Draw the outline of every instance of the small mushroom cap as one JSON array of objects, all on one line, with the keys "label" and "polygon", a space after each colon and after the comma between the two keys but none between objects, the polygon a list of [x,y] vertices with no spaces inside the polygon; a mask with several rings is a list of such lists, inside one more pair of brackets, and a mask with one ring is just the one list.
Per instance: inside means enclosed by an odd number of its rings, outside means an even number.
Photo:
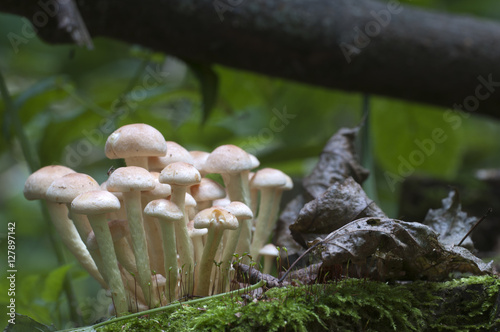
[{"label": "small mushroom cap", "polygon": [[249,207],[243,203],[237,201],[233,201],[228,205],[224,207],[227,210],[239,219],[248,219],[253,218],[253,213]]},{"label": "small mushroom cap", "polygon": [[89,191],[78,195],[71,203],[71,208],[75,213],[87,215],[96,215],[109,213],[114,212],[120,209],[120,203],[117,197],[110,192],[101,190],[95,191]]},{"label": "small mushroom cap", "polygon": [[218,199],[213,201],[212,204],[214,206],[219,206],[224,207],[230,204],[231,202],[231,200],[227,197],[223,197],[225,198]]},{"label": "small mushroom cap", "polygon": [[199,202],[210,201],[223,198],[227,196],[225,189],[219,184],[215,181],[211,179],[207,178],[202,178],[200,183],[191,187],[191,193],[195,200]]},{"label": "small mushroom cap", "polygon": [[144,210],[144,213],[149,216],[174,221],[183,220],[183,214],[176,204],[168,200],[164,199],[158,199],[154,200],[147,204]]},{"label": "small mushroom cap", "polygon": [[151,190],[143,192],[142,195],[150,199],[155,199],[166,198],[171,195],[171,186],[168,184],[160,183],[159,181],[159,177],[160,173],[156,172],[152,172],[150,173],[155,179],[155,188]]},{"label": "small mushroom cap", "polygon": [[268,168],[263,168],[255,173],[250,182],[250,186],[257,189],[272,188],[281,187],[286,185],[288,176],[281,171],[276,169]]},{"label": "small mushroom cap", "polygon": [[163,135],[156,129],[149,125],[140,123],[138,124],[132,124],[123,126],[119,128],[108,137],[105,146],[105,153],[108,158],[113,159],[136,157],[163,156],[167,153],[167,146]]},{"label": "small mushroom cap", "polygon": [[205,163],[207,159],[210,154],[209,152],[194,150],[196,151],[191,151],[189,152],[191,156],[193,159],[193,164],[200,172],[205,172]]},{"label": "small mushroom cap", "polygon": [[82,193],[90,191],[100,190],[99,184],[93,178],[86,174],[80,173],[70,173],[53,181],[49,188],[47,190],[46,199],[54,202],[63,203],[71,203],[76,197]]},{"label": "small mushroom cap", "polygon": [[129,235],[130,231],[128,226],[128,222],[125,220],[120,220],[116,219],[118,220],[112,220],[108,222],[109,227],[112,235],[113,241],[117,241]]},{"label": "small mushroom cap", "polygon": [[190,153],[183,147],[177,143],[172,141],[166,141],[167,147],[167,151],[166,155],[159,157],[152,157],[148,158],[148,162],[150,170],[159,172],[167,166],[172,163],[177,162],[185,162],[191,164],[195,163]]},{"label": "small mushroom cap", "polygon": [[[112,194],[116,196],[120,201],[123,201],[123,193],[119,192],[112,192]],[[100,186],[101,190],[109,191],[107,187],[107,181],[104,181]]]},{"label": "small mushroom cap", "polygon": [[201,180],[201,176],[199,172],[193,165],[183,162],[176,162],[171,164],[170,164],[163,169],[160,174],[159,181],[162,183],[167,183],[171,185],[190,186],[199,183]]},{"label": "small mushroom cap", "polygon": [[52,165],[41,168],[29,176],[25,183],[24,190],[24,195],[26,199],[31,200],[41,199],[45,199],[47,190],[55,179],[59,178],[70,173],[74,173],[76,172],[67,167],[58,165]]},{"label": "small mushroom cap", "polygon": [[293,187],[293,181],[289,176],[285,174],[286,178],[286,184],[279,188],[281,190],[287,191],[292,189]]},{"label": "small mushroom cap", "polygon": [[260,166],[260,162],[257,157],[252,154],[248,153],[248,155],[252,163],[251,169],[258,168],[256,167]]},{"label": "small mushroom cap", "polygon": [[238,222],[237,218],[223,207],[216,206],[203,210],[196,215],[194,219],[194,227],[198,229],[203,228],[221,228],[225,229],[234,230],[238,228]]},{"label": "small mushroom cap", "polygon": [[115,170],[109,177],[107,181],[107,189],[110,191],[129,192],[130,191],[146,191],[151,190],[155,188],[155,180],[153,176],[148,171],[141,167],[133,166],[128,166],[126,167],[121,167]]},{"label": "small mushroom cap", "polygon": [[190,238],[199,237],[206,235],[208,233],[208,229],[206,228],[202,228],[198,229],[194,228],[194,222],[193,220],[188,222],[187,227]]},{"label": "small mushroom cap", "polygon": [[260,249],[259,254],[259,255],[264,256],[270,256],[277,257],[279,254],[279,252],[274,244],[268,244],[266,245]]},{"label": "small mushroom cap", "polygon": [[222,145],[213,150],[212,152],[205,162],[205,171],[211,173],[217,173],[221,174],[223,173],[234,174],[249,170],[252,168],[253,163],[248,154],[242,149],[234,145]]},{"label": "small mushroom cap", "polygon": [[188,193],[186,193],[185,196],[185,206],[188,207],[196,207],[197,203],[193,196]]}]

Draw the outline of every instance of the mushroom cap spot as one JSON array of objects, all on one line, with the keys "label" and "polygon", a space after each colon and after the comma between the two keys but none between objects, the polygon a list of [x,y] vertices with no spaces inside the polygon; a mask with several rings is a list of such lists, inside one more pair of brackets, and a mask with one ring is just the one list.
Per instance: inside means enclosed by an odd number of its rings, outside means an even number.
[{"label": "mushroom cap spot", "polygon": [[279,254],[279,252],[274,244],[268,244],[266,245],[260,249],[259,254],[263,256],[272,256],[277,257]]},{"label": "mushroom cap spot", "polygon": [[172,221],[179,221],[183,219],[183,214],[176,204],[168,200],[164,199],[158,199],[152,201],[145,206],[144,213],[147,215],[158,218],[162,219],[166,219]]},{"label": "mushroom cap spot", "polygon": [[227,194],[224,188],[214,180],[207,178],[202,178],[199,184],[195,185],[190,188],[191,193],[195,200],[199,202],[210,201],[226,197]]},{"label": "mushroom cap spot", "polygon": [[25,183],[24,190],[24,195],[26,199],[31,200],[41,199],[45,199],[47,190],[50,186],[54,180],[68,174],[77,172],[67,167],[58,165],[49,165],[41,168],[35,172],[30,175],[27,179]]},{"label": "mushroom cap spot", "polygon": [[189,151],[190,154],[193,159],[193,164],[200,172],[204,172],[205,170],[205,163],[210,154],[209,152],[194,150],[196,151]]},{"label": "mushroom cap spot", "polygon": [[134,157],[164,156],[167,151],[167,146],[164,137],[158,130],[151,126],[146,124],[138,123],[123,126],[119,128],[108,137],[105,146],[105,153],[108,158],[114,159]]},{"label": "mushroom cap spot", "polygon": [[100,186],[93,178],[86,174],[80,173],[70,173],[53,181],[46,193],[46,199],[50,201],[61,203],[71,203],[76,197],[82,193],[90,191],[100,190]]},{"label": "mushroom cap spot", "polygon": [[234,174],[249,170],[251,169],[253,164],[248,154],[242,149],[234,145],[222,145],[213,150],[212,152],[205,162],[205,171],[211,173],[223,173]]},{"label": "mushroom cap spot", "polygon": [[194,227],[198,229],[203,228],[220,228],[232,230],[236,230],[238,227],[238,221],[236,217],[224,208],[216,206],[204,210],[200,212],[195,216],[194,221]]},{"label": "mushroom cap spot", "polygon": [[159,179],[160,183],[167,183],[171,185],[190,186],[199,183],[201,180],[201,176],[199,172],[193,165],[183,162],[175,162],[168,165],[161,171]]},{"label": "mushroom cap spot", "polygon": [[152,157],[148,158],[148,163],[150,170],[159,172],[165,168],[168,165],[175,162],[185,162],[191,164],[195,163],[190,153],[183,147],[177,143],[170,141],[166,141],[167,147],[167,151],[166,155],[159,157]]},{"label": "mushroom cap spot", "polygon": [[155,185],[154,189],[147,191],[142,192],[142,195],[150,199],[157,199],[166,198],[171,195],[171,186],[168,184],[160,183],[159,181],[159,177],[160,173],[156,172],[152,172],[150,173],[155,179],[154,181]]},{"label": "mushroom cap spot", "polygon": [[249,207],[245,204],[241,202],[235,201],[233,201],[228,205],[224,207],[224,208],[235,216],[239,219],[248,219],[253,218],[253,213]]},{"label": "mushroom cap spot", "polygon": [[121,192],[138,191],[146,191],[151,190],[155,188],[155,184],[154,177],[148,171],[141,167],[133,166],[129,166],[125,167],[121,167],[115,170],[109,177],[107,181],[107,187],[108,191],[117,191]]},{"label": "mushroom cap spot", "polygon": [[258,189],[271,188],[275,188],[284,186],[287,182],[287,175],[281,171],[276,169],[268,168],[263,168],[255,173],[250,182],[250,187]]},{"label": "mushroom cap spot", "polygon": [[87,215],[96,215],[109,213],[114,212],[120,209],[120,203],[117,197],[111,193],[107,191],[99,190],[94,191],[90,191],[80,194],[72,201],[71,205],[71,209],[76,213]]}]

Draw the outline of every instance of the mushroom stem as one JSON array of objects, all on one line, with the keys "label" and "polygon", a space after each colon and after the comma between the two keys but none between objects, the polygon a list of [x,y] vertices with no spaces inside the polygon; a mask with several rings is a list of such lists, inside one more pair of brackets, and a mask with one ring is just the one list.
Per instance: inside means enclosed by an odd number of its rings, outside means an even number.
[{"label": "mushroom stem", "polygon": [[210,283],[211,275],[212,268],[214,263],[214,259],[223,233],[222,229],[214,228],[216,229],[208,229],[207,240],[200,263],[198,271],[199,271],[196,285],[195,294],[199,296],[208,296],[209,294]]},{"label": "mushroom stem", "polygon": [[250,254],[255,261],[258,259],[259,251],[264,245],[267,241],[270,234],[267,229],[269,229],[268,224],[272,223],[272,215],[273,211],[278,211],[274,207],[276,202],[275,200],[274,189],[263,188],[261,191],[261,195],[260,200],[259,209],[256,221],[256,228],[254,233],[252,242],[250,248]]},{"label": "mushroom stem", "polygon": [[194,255],[193,246],[187,229],[188,217],[187,213],[185,210],[185,195],[187,190],[186,186],[171,184],[172,191],[171,198],[172,203],[176,204],[185,217],[179,222],[175,223],[175,234],[178,254],[180,259],[180,265],[188,274],[187,283],[188,281],[187,289],[190,293],[193,289],[193,281],[192,274],[194,270]]},{"label": "mushroom stem", "polygon": [[147,306],[154,306],[158,303],[155,294],[152,294],[151,281],[151,272],[148,255],[145,231],[143,225],[143,221],[141,201],[141,195],[140,191],[130,191],[128,192],[123,192],[124,201],[127,213],[130,232],[132,240],[134,254],[138,273],[137,277],[140,286],[143,291]]},{"label": "mushroom stem", "polygon": [[73,222],[82,240],[85,241],[92,230],[92,228],[87,217],[88,216],[86,216],[82,214],[73,213],[70,208],[70,204],[67,204],[69,211],[69,217]]},{"label": "mushroom stem", "polygon": [[166,291],[166,296],[169,303],[173,302],[177,298],[176,290],[178,279],[178,274],[177,259],[176,248],[175,227],[173,223],[168,221],[160,223],[162,234],[163,243],[164,259],[164,264],[165,276],[167,280],[168,287]]},{"label": "mushroom stem", "polygon": [[106,290],[108,286],[99,272],[93,258],[91,256],[72,221],[68,217],[68,210],[66,204],[64,204],[53,202],[46,200],[47,207],[55,228],[57,232],[61,237],[64,244],[75,257],[82,266],[93,278],[97,280],[100,285]]},{"label": "mushroom stem", "polygon": [[[147,215],[143,215],[144,221],[144,227],[146,235],[148,247],[148,253],[150,260],[151,268],[155,271],[160,274],[165,275],[164,258],[164,250],[161,237],[160,227],[154,218]],[[144,202],[143,206],[146,206],[148,202]]]},{"label": "mushroom stem", "polygon": [[99,249],[99,251],[103,261],[102,268],[102,273],[108,284],[111,292],[115,308],[118,316],[127,312],[128,310],[127,298],[124,286],[118,266],[117,258],[115,252],[111,235],[105,215],[101,214],[102,215],[89,215],[88,218],[94,232]]},{"label": "mushroom stem", "polygon": [[126,157],[124,159],[127,166],[134,166],[141,167],[147,170],[148,170],[148,158],[146,157]]},{"label": "mushroom stem", "polygon": [[[249,182],[248,179],[249,175],[249,171],[244,171],[234,174],[223,173],[222,176],[230,201],[238,201],[243,203],[248,206],[251,206]],[[236,252],[240,255],[250,251],[250,246],[252,235],[252,221],[248,219],[240,223],[237,230],[231,235],[237,237],[237,243]],[[243,260],[247,262],[247,259]]]}]

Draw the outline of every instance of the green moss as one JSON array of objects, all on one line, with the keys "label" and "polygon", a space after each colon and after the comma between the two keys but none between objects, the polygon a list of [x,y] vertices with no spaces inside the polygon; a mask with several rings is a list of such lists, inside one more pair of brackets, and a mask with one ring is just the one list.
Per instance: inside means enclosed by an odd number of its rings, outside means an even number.
[{"label": "green moss", "polygon": [[464,278],[442,283],[421,281],[402,285],[391,285],[379,282],[349,279],[337,283],[318,285],[278,288],[271,289],[257,300],[243,300],[240,296],[226,297],[205,301],[192,306],[186,304],[177,310],[167,309],[161,313],[107,325],[97,331],[244,331],[318,331],[322,330],[339,331],[449,331],[465,331],[489,329],[493,326],[500,325],[496,316],[496,301],[500,285],[499,281],[496,277],[483,276]]}]

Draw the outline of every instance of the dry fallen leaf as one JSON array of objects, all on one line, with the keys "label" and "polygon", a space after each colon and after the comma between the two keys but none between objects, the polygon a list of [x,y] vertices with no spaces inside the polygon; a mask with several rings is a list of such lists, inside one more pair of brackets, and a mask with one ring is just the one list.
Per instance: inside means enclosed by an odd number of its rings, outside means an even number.
[{"label": "dry fallen leaf", "polygon": [[444,280],[454,273],[470,273],[476,275],[491,273],[491,264],[486,264],[463,247],[443,246],[438,240],[438,235],[427,226],[419,223],[406,222],[388,218],[376,218],[370,217],[356,220],[322,238],[316,240],[324,242],[320,247],[321,259],[325,267],[337,265],[345,266],[351,276],[364,277],[381,280]]}]

